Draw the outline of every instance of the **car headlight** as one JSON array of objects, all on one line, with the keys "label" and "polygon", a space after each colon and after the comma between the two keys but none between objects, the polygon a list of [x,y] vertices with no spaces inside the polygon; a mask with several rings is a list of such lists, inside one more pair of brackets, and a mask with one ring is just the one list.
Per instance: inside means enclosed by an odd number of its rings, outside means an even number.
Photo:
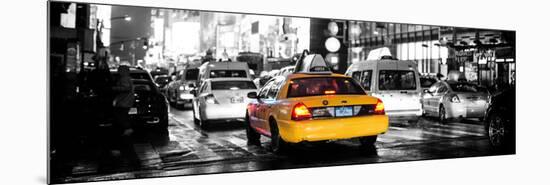
[{"label": "car headlight", "polygon": [[180,86],[179,89],[181,91],[185,90],[185,87],[184,86]]}]

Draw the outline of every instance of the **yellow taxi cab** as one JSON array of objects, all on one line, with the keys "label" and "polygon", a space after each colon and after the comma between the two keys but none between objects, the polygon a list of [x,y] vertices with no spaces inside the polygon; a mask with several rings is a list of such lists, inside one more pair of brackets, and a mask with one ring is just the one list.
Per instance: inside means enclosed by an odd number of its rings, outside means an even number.
[{"label": "yellow taxi cab", "polygon": [[271,138],[272,152],[279,153],[288,149],[289,143],[295,143],[336,140],[358,138],[363,146],[372,146],[376,141],[377,135],[385,133],[388,129],[388,117],[385,113],[384,105],[380,99],[367,95],[365,91],[353,78],[343,75],[332,73],[326,62],[321,55],[312,54],[302,57],[303,59],[297,62],[294,73],[284,76],[278,76],[270,80],[257,92],[251,92],[246,95],[255,100],[248,104],[245,118],[247,138],[249,144],[259,145],[261,135]]}]

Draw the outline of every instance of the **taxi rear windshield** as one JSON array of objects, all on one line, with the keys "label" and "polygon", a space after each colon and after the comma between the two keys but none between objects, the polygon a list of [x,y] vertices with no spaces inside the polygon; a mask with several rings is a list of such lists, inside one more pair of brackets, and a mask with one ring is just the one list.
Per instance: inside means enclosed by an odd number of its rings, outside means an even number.
[{"label": "taxi rear windshield", "polygon": [[247,75],[245,70],[211,70],[210,73],[210,78],[217,78],[232,77],[247,78]]},{"label": "taxi rear windshield", "polygon": [[329,95],[333,94],[346,95],[364,95],[366,94],[363,90],[354,80],[350,78],[334,77],[315,77],[311,78],[305,78],[295,79],[291,81],[288,90],[288,98],[297,97],[317,96],[322,95]]},{"label": "taxi rear windshield", "polygon": [[256,87],[254,83],[250,81],[219,81],[217,82],[212,82],[212,90],[230,90],[249,89],[256,89]]}]

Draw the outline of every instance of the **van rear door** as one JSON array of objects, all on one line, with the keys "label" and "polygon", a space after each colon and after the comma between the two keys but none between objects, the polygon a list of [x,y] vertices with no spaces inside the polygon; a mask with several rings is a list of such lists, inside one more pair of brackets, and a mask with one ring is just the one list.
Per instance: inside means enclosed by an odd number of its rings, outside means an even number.
[{"label": "van rear door", "polygon": [[377,85],[378,93],[372,95],[379,97],[384,102],[388,115],[397,114],[407,114],[419,112],[421,107],[420,100],[420,90],[418,78],[418,75],[413,65],[406,61],[395,61],[395,63],[391,65],[381,65],[378,72]]}]

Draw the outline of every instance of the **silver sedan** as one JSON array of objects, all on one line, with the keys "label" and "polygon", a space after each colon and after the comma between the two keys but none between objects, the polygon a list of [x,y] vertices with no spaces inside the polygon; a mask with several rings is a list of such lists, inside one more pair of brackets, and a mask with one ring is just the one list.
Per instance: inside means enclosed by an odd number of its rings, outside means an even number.
[{"label": "silver sedan", "polygon": [[211,79],[205,80],[197,92],[198,96],[193,101],[193,109],[194,121],[202,127],[206,127],[209,122],[216,121],[244,121],[246,111],[246,107],[250,101],[253,101],[247,97],[248,92],[257,92],[257,87],[249,78],[215,78]]},{"label": "silver sedan", "polygon": [[441,81],[436,83],[423,93],[422,103],[422,107],[424,115],[438,117],[441,122],[444,122],[450,119],[457,118],[478,118],[481,120],[485,115],[485,111],[488,105],[489,95],[488,91],[484,88],[477,85],[465,82]]}]

